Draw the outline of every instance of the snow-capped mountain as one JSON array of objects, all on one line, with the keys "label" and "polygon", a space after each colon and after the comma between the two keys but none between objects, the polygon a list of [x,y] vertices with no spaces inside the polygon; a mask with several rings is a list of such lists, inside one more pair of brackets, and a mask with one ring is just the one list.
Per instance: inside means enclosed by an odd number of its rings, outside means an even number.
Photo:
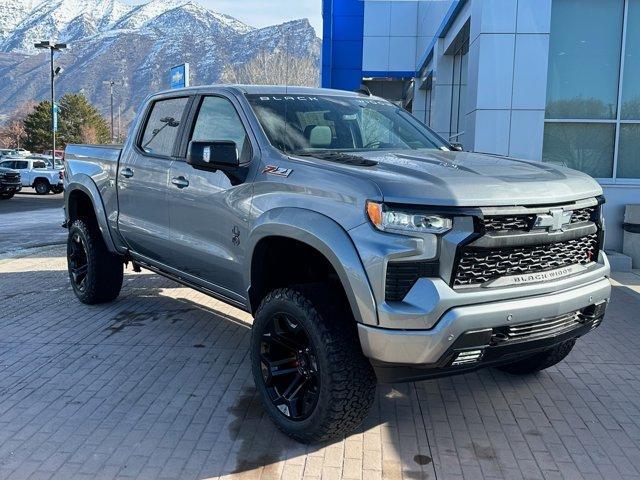
[{"label": "snow-capped mountain", "polygon": [[132,8],[116,0],[56,0],[37,3],[15,27],[1,45],[0,50],[7,52],[34,52],[33,44],[41,39],[54,38],[60,41],[78,40],[71,35],[75,30],[68,31],[68,26],[78,23],[81,18],[89,26],[89,30],[97,31],[109,29],[117,21],[129,12]]},{"label": "snow-capped mountain", "polygon": [[38,2],[38,0],[4,0],[0,2],[0,43],[14,30],[16,26],[20,24],[34,8]]},{"label": "snow-capped mountain", "polygon": [[226,64],[239,65],[250,60],[261,51],[283,50],[300,57],[312,58],[319,63],[320,42],[309,22],[305,19],[263,28],[254,28],[230,16],[209,10],[193,0],[152,0],[142,5],[132,6],[113,0],[1,0],[0,5],[0,116],[9,112],[25,101],[47,99],[49,63],[48,54],[34,49],[33,44],[46,38],[69,44],[69,49],[56,55],[56,63],[65,69],[57,80],[58,94],[83,91],[88,98],[106,112],[109,101],[104,80],[114,79],[121,84],[116,87],[116,102],[122,106],[125,121],[131,119],[137,106],[148,93],[167,87],[169,67],[184,62],[190,62],[192,84],[215,83]]}]

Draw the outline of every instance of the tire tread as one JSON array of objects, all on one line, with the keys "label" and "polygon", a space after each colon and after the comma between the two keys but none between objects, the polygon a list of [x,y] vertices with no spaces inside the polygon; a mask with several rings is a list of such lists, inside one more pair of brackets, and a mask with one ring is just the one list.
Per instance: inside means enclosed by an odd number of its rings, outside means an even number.
[{"label": "tire tread", "polygon": [[121,258],[109,252],[96,226],[79,219],[74,221],[69,229],[69,242],[75,229],[80,230],[85,241],[87,258],[89,266],[87,274],[86,287],[84,292],[73,289],[80,301],[86,304],[97,304],[109,302],[118,297],[123,283],[123,263]]},{"label": "tire tread", "polygon": [[[265,296],[256,313],[256,318],[260,317],[261,311],[273,300],[284,300],[292,303],[302,310],[308,318],[314,321],[320,333],[321,341],[330,365],[330,388],[329,395],[330,401],[318,423],[311,428],[301,432],[291,432],[278,422],[274,422],[283,432],[298,441],[305,443],[318,442],[338,437],[358,427],[369,412],[375,397],[376,380],[371,365],[362,353],[355,326],[355,321],[351,318],[345,318],[344,307],[331,300],[324,284],[275,289]],[[261,379],[255,378],[256,382]]]}]

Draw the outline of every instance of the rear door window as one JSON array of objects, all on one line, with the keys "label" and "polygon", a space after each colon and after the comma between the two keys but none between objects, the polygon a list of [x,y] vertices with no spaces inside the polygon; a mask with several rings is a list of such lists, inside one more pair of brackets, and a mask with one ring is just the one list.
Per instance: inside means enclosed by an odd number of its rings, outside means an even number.
[{"label": "rear door window", "polygon": [[43,169],[47,167],[46,163],[43,161],[34,161],[33,164],[33,168],[38,169]]},{"label": "rear door window", "polygon": [[147,121],[145,127],[139,147],[145,152],[152,155],[165,156],[172,156],[174,147],[179,131],[180,123],[186,106],[188,101],[188,97],[182,97],[156,101],[153,105]]}]

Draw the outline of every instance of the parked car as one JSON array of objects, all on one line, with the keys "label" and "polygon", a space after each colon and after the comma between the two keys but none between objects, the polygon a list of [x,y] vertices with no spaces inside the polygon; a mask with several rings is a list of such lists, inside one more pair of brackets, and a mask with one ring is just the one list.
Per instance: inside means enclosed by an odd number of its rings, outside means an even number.
[{"label": "parked car", "polygon": [[[64,159],[64,150],[60,150],[56,149],[55,152],[55,157],[58,158]],[[50,158],[51,158],[52,154],[52,150],[46,150],[41,154]]]},{"label": "parked car", "polygon": [[31,151],[27,150],[23,148],[17,148],[15,150],[18,155],[25,157],[31,155]]},{"label": "parked car", "polygon": [[5,168],[0,166],[0,200],[4,200],[12,198],[15,194],[21,190],[22,186],[21,187],[20,173],[17,171],[9,168]]},{"label": "parked car", "polygon": [[460,151],[393,103],[366,94],[307,88],[251,86],[213,86],[162,92],[147,99],[124,147],[71,145],[66,148],[65,202],[69,277],[76,296],[87,305],[111,301],[120,294],[124,261],[146,268],[254,314],[250,349],[253,378],[263,405],[277,426],[296,440],[311,442],[343,435],[361,423],[373,403],[376,381],[403,382],[461,373],[492,365],[513,374],[531,374],[564,360],[579,338],[601,325],[610,294],[609,265],[603,249],[602,190],[598,183],[583,173],[542,163]]},{"label": "parked car", "polygon": [[31,156],[31,158],[37,158],[42,160],[46,162],[47,168],[52,168],[58,170],[62,170],[64,167],[64,161],[60,158],[56,157],[55,159],[55,163],[52,167],[52,162],[51,157],[47,157],[43,155],[39,156]]},{"label": "parked car", "polygon": [[11,158],[19,157],[20,156],[16,150],[14,149],[0,149],[0,159],[12,157]]},{"label": "parked car", "polygon": [[64,173],[60,170],[48,168],[46,162],[39,158],[34,158],[29,157],[25,158],[15,158],[0,161],[0,166],[17,170],[20,174],[21,182],[23,187],[33,187],[37,193],[43,195],[52,192],[57,194],[62,192],[64,188],[63,179]]}]

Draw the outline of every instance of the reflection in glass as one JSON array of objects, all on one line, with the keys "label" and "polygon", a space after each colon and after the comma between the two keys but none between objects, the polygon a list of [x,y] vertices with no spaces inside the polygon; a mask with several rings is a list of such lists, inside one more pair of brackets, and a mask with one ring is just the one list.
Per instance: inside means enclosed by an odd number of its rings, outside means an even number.
[{"label": "reflection in glass", "polygon": [[626,36],[625,58],[622,95],[621,119],[627,119],[640,120],[640,0],[629,0]]},{"label": "reflection in glass", "polygon": [[640,178],[640,124],[622,124],[620,127],[620,133],[618,157],[617,172],[617,177],[622,178]]},{"label": "reflection in glass", "polygon": [[608,178],[612,176],[614,149],[615,124],[575,123],[546,123],[544,133],[543,161],[572,168],[588,174],[596,178]]},{"label": "reflection in glass", "polygon": [[552,9],[546,117],[556,119],[568,118],[579,119],[612,119],[616,117],[622,35],[624,0],[554,0]]}]

